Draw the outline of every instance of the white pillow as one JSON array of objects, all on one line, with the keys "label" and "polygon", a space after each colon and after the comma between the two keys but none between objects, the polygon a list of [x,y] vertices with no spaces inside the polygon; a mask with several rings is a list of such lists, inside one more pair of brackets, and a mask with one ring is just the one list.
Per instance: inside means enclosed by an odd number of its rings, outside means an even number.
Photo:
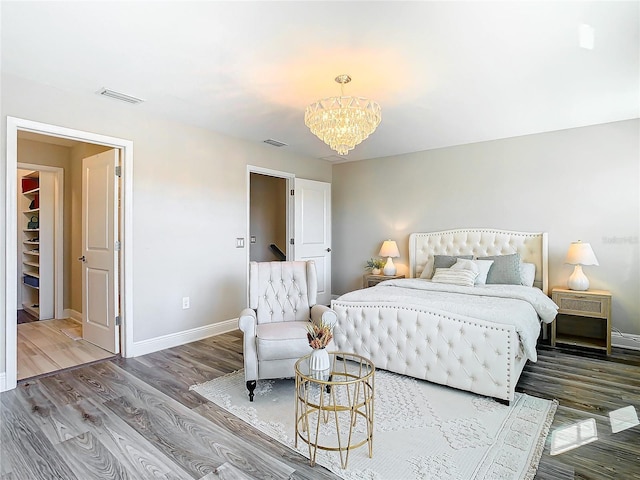
[{"label": "white pillow", "polygon": [[470,270],[464,269],[455,270],[451,268],[437,268],[431,280],[436,283],[450,284],[473,287],[475,279],[477,275],[476,273]]},{"label": "white pillow", "polygon": [[486,284],[487,276],[490,269],[494,262],[493,260],[474,260],[478,265],[479,269],[479,273],[476,279],[476,285],[482,285]]},{"label": "white pillow", "polygon": [[459,270],[469,270],[477,274],[479,273],[479,268],[477,264],[473,260],[463,259],[457,259],[456,263],[450,269]]},{"label": "white pillow", "polygon": [[450,268],[455,269],[465,269],[475,271],[477,275],[475,279],[475,285],[482,285],[486,284],[487,275],[491,266],[495,262],[492,260],[476,260],[458,259],[455,265]]},{"label": "white pillow", "polygon": [[520,265],[521,285],[531,287],[534,285],[535,277],[535,264],[529,263],[521,263]]},{"label": "white pillow", "polygon": [[425,279],[431,279],[433,275],[433,267],[434,259],[432,256],[427,262],[420,276],[420,278]]}]

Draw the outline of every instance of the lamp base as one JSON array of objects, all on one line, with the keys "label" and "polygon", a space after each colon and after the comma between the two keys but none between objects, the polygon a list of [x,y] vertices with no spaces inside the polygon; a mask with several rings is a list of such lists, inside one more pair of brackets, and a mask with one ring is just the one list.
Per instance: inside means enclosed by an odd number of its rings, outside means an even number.
[{"label": "lamp base", "polygon": [[585,274],[583,273],[581,265],[575,265],[574,271],[568,280],[567,284],[569,289],[579,291],[584,291],[588,290],[589,286],[589,281]]},{"label": "lamp base", "polygon": [[391,257],[388,257],[387,261],[384,267],[383,272],[385,276],[391,276],[395,275],[397,271],[396,267],[393,262]]}]

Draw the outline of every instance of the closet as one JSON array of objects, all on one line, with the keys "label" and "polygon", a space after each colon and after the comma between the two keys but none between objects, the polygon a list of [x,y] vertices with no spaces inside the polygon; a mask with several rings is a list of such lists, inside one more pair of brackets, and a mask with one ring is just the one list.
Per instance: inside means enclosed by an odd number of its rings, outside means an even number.
[{"label": "closet", "polygon": [[20,285],[18,303],[26,311],[39,320],[54,318],[54,192],[55,178],[52,172],[18,169],[18,184],[17,188],[18,196],[18,247],[19,251],[18,266]]}]

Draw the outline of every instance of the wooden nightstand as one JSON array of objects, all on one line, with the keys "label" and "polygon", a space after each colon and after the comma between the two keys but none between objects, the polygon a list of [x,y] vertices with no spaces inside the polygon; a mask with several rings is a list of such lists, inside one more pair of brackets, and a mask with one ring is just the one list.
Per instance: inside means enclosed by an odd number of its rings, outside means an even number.
[{"label": "wooden nightstand", "polygon": [[551,345],[555,347],[556,343],[573,345],[605,350],[607,354],[611,354],[611,304],[612,296],[610,292],[599,290],[577,291],[560,288],[552,288],[552,299],[559,307],[558,314],[551,327]]},{"label": "wooden nightstand", "polygon": [[387,276],[383,275],[363,274],[363,288],[371,287],[385,280],[394,279],[405,278],[405,275],[399,275]]}]

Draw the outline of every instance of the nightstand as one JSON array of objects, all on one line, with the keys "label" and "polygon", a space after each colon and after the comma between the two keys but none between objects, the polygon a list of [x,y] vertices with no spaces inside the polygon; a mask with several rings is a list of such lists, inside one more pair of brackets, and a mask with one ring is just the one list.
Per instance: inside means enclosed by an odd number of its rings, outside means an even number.
[{"label": "nightstand", "polygon": [[405,278],[405,275],[399,275],[387,276],[383,275],[363,274],[363,288],[371,287],[385,280]]},{"label": "nightstand", "polygon": [[612,296],[610,292],[601,290],[576,291],[562,288],[552,288],[552,299],[559,307],[558,314],[551,327],[551,345],[564,344],[580,346],[604,350],[609,354],[611,353],[611,304]]}]

